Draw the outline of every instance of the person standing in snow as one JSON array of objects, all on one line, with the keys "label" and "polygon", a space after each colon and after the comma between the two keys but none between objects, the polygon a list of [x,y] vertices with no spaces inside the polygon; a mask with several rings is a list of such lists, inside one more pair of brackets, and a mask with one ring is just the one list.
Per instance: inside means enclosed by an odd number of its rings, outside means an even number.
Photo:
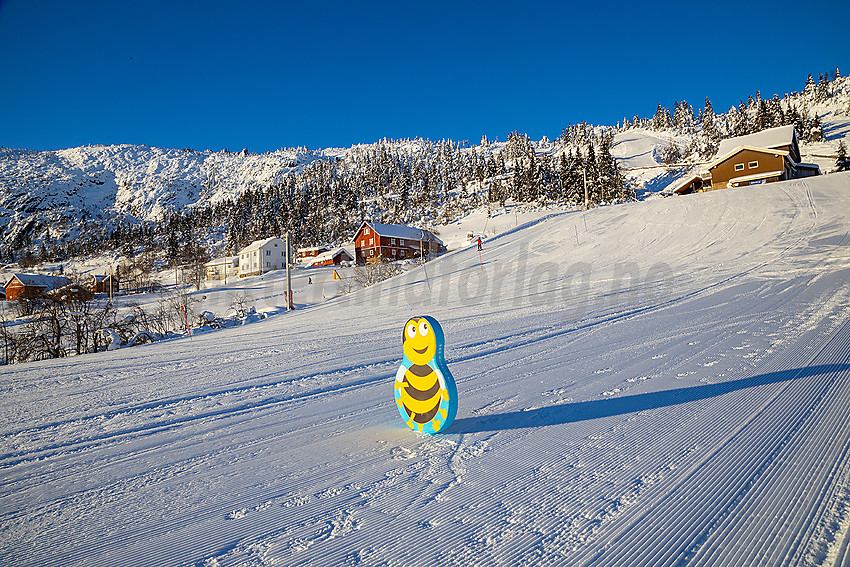
[{"label": "person standing in snow", "polygon": [[482,242],[480,236],[477,238],[477,242],[478,250],[481,251],[482,249]]}]

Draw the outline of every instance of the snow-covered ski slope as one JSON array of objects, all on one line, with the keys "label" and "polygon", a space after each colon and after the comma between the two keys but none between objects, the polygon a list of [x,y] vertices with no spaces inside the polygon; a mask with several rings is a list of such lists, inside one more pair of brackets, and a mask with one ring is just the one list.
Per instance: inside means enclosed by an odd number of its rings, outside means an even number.
[{"label": "snow-covered ski slope", "polygon": [[[369,289],[242,327],[143,347],[0,369],[0,564],[13,566],[234,565],[828,565],[846,558],[850,504],[850,173],[551,215],[486,240],[482,266],[475,246],[454,251],[422,268]],[[394,408],[392,383],[401,357],[401,327],[410,315],[433,314],[446,330],[446,360],[458,383],[460,411],[446,435],[424,436],[408,431]]]}]

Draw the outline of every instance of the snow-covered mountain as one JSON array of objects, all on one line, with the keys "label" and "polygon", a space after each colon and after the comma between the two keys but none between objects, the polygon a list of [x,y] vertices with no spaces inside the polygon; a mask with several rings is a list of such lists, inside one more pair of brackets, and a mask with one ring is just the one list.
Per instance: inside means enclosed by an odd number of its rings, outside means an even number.
[{"label": "snow-covered mountain", "polygon": [[167,212],[234,198],[247,189],[265,187],[317,159],[326,159],[340,154],[335,150],[309,151],[303,148],[283,150],[267,154],[259,154],[165,149],[130,145],[88,146],[54,151],[0,150],[0,219],[4,226],[3,239],[9,244],[22,234],[38,234],[44,229],[51,238],[73,237],[83,219],[155,221]]},{"label": "snow-covered mountain", "polygon": [[[35,249],[42,242],[58,242],[74,239],[93,228],[108,231],[119,223],[154,222],[168,213],[202,208],[235,199],[248,190],[265,189],[301,172],[316,161],[337,160],[345,163],[342,175],[359,176],[364,155],[416,156],[441,154],[446,145],[425,140],[385,141],[374,144],[338,149],[308,150],[302,147],[261,154],[165,149],[129,145],[89,146],[54,151],[0,150],[0,239],[9,250]],[[660,126],[652,120],[638,120],[613,127],[586,128],[583,134],[593,136],[605,130],[614,133],[612,152],[639,196],[662,190],[689,168],[664,166],[665,154],[673,144],[682,158],[678,162],[699,163],[697,151],[703,126],[692,114],[680,125]],[[785,105],[805,108],[821,120],[825,140],[819,144],[803,144],[804,159],[818,163],[824,171],[831,169],[838,142],[850,133],[850,82],[845,78],[837,78],[818,91],[819,83],[783,99]],[[507,184],[517,159],[506,142],[485,142],[475,147],[458,146],[454,158],[417,162],[442,171],[456,166],[458,156],[502,154],[507,164],[507,175],[500,174]],[[465,192],[467,187],[483,192],[491,180],[476,179],[475,165],[467,165],[466,171],[450,172],[439,182],[449,184],[439,192],[444,207],[450,196]],[[527,142],[532,151],[550,162],[553,172],[557,167],[556,158],[567,149],[584,151],[575,138]],[[738,111],[734,108],[714,116],[716,130],[731,133]],[[415,187],[423,174],[407,159],[406,170],[399,166],[400,183]],[[468,199],[451,209],[455,213],[476,208],[480,203]],[[388,182],[376,178],[356,180],[360,186]],[[380,214],[385,204],[371,204],[370,214]],[[756,115],[758,104],[750,104],[751,113]]]}]

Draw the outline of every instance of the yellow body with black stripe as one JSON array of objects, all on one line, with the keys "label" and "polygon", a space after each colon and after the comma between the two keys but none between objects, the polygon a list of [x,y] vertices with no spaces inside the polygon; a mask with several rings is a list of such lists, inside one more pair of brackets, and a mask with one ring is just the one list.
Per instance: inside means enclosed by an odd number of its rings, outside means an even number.
[{"label": "yellow body with black stripe", "polygon": [[428,365],[413,365],[405,370],[402,381],[396,380],[395,386],[399,393],[397,400],[399,407],[408,417],[407,425],[412,428],[418,428],[421,432],[425,423],[433,422],[435,431],[439,431],[440,427],[447,417],[447,408],[440,408],[441,401],[448,402],[449,396],[448,391],[443,387],[437,370]]},{"label": "yellow body with black stripe", "polygon": [[429,317],[414,317],[407,322],[403,334],[403,345],[404,359],[397,373],[395,383],[395,399],[400,414],[410,428],[422,432],[436,433],[446,428],[453,419],[456,412],[456,389],[453,378],[441,361],[443,334],[438,322]]}]

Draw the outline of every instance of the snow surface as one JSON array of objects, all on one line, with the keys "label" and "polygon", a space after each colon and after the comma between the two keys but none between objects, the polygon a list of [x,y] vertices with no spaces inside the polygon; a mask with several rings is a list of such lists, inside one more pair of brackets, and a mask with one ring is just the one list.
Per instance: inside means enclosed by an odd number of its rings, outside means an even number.
[{"label": "snow surface", "polygon": [[[823,565],[844,560],[850,518],[850,253],[850,174],[835,175],[573,212],[548,211],[487,236],[480,264],[477,247],[464,247],[376,286],[332,299],[316,294],[300,309],[241,326],[151,345],[0,369],[0,564],[26,566],[231,565]],[[431,314],[446,332],[446,360],[458,383],[460,410],[448,433],[428,437],[408,431],[394,408],[392,384],[401,356],[401,329],[409,315]],[[241,280],[235,284],[279,306],[280,276]],[[204,292],[213,301],[237,291],[223,286]],[[332,271],[297,270],[299,278]]]}]

